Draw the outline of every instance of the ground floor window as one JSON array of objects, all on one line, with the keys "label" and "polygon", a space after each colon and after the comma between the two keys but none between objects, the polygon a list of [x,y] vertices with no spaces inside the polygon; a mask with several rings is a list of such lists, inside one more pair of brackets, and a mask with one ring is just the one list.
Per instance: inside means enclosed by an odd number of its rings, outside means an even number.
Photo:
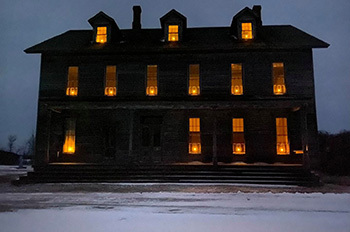
[{"label": "ground floor window", "polygon": [[244,122],[243,118],[233,118],[232,121],[232,148],[233,154],[240,155],[246,154],[245,153],[245,148],[244,129]]},{"label": "ground floor window", "polygon": [[70,154],[74,154],[75,152],[75,124],[76,124],[74,119],[68,119],[66,120],[65,129],[65,141],[63,147],[63,153]]},{"label": "ground floor window", "polygon": [[200,118],[190,118],[189,121],[189,153],[192,154],[201,154],[201,147],[200,128]]},{"label": "ground floor window", "polygon": [[290,149],[288,137],[287,120],[287,118],[276,118],[276,139],[277,145],[276,147],[278,156],[279,155],[286,155],[290,154]]}]

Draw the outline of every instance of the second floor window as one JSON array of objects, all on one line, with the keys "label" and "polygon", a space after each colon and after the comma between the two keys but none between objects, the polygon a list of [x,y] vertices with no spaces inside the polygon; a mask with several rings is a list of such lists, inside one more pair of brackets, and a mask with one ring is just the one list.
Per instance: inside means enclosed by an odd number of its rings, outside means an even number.
[{"label": "second floor window", "polygon": [[243,93],[242,75],[242,64],[231,64],[231,94],[236,95],[242,95]]},{"label": "second floor window", "polygon": [[116,96],[117,87],[116,70],[116,66],[106,66],[105,81],[105,95],[108,96]]},{"label": "second floor window", "polygon": [[282,95],[286,93],[285,79],[284,74],[284,64],[282,63],[273,63],[273,91],[275,95]]},{"label": "second floor window", "polygon": [[168,28],[168,41],[177,41],[179,40],[178,35],[178,25],[169,25]]},{"label": "second floor window", "polygon": [[189,67],[189,95],[195,96],[200,94],[200,77],[199,68],[199,64],[191,64]]},{"label": "second floor window", "polygon": [[248,23],[250,22],[246,23],[241,23],[241,27],[242,29],[241,33],[242,39],[246,40],[247,39],[253,39],[252,27],[252,23]]},{"label": "second floor window", "polygon": [[77,96],[78,92],[78,67],[76,66],[72,66],[68,68],[68,77],[67,84],[66,95],[69,96]]},{"label": "second floor window", "polygon": [[107,41],[107,27],[97,27],[96,42],[99,43],[106,43]]},{"label": "second floor window", "polygon": [[147,84],[146,90],[146,94],[149,96],[155,96],[158,94],[157,81],[157,65],[148,65],[147,68],[147,75],[146,86]]}]

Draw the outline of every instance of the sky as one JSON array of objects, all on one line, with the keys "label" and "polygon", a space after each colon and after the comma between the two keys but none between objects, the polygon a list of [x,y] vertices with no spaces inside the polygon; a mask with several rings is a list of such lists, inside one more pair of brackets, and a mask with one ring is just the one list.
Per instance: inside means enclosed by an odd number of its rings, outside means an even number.
[{"label": "sky", "polygon": [[19,146],[25,142],[35,130],[36,124],[40,63],[40,54],[25,54],[23,50],[68,30],[77,29],[92,29],[87,20],[100,11],[104,12],[113,18],[121,29],[127,29],[131,28],[133,14],[132,5],[140,5],[142,9],[142,28],[160,28],[159,18],[174,8],[187,17],[188,27],[229,26],[233,16],[246,6],[262,5],[262,17],[263,25],[292,25],[330,44],[328,49],[313,49],[318,128],[332,133],[336,133],[342,130],[350,130],[350,22],[350,0],[295,0],[291,1],[269,0],[260,1],[256,0],[179,0],[175,1],[163,0],[125,0],[111,1],[101,0],[97,1],[75,0],[1,0],[0,15],[0,148],[6,148],[8,135],[17,135],[16,145]]}]

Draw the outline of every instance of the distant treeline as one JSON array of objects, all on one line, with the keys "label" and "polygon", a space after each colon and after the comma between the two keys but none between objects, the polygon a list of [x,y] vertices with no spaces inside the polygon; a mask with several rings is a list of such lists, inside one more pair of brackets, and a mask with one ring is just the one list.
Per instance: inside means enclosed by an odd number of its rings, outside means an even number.
[{"label": "distant treeline", "polygon": [[320,149],[319,164],[320,171],[333,175],[350,175],[350,131],[343,131],[337,134],[331,134],[324,131],[319,131],[319,145]]}]

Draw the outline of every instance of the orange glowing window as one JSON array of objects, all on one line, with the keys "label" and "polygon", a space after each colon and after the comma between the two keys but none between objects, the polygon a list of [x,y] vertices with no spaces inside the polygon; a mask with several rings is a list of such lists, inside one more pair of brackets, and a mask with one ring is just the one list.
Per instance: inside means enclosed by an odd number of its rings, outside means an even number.
[{"label": "orange glowing window", "polygon": [[244,119],[242,118],[233,118],[232,121],[232,148],[233,154],[240,155],[246,154],[245,153],[245,148],[244,129]]},{"label": "orange glowing window", "polygon": [[75,152],[75,120],[73,119],[68,119],[66,120],[65,135],[65,141],[63,147],[63,153],[72,154],[76,153]]},{"label": "orange glowing window", "polygon": [[192,154],[200,154],[201,152],[201,147],[200,128],[200,118],[190,118],[189,121],[189,153]]},{"label": "orange glowing window", "polygon": [[276,147],[278,156],[279,155],[286,155],[290,154],[290,150],[288,138],[287,119],[288,118],[276,118],[276,133],[277,145]]},{"label": "orange glowing window", "polygon": [[242,76],[242,64],[231,64],[231,94],[236,95],[242,95],[243,93]]},{"label": "orange glowing window", "polygon": [[191,64],[189,67],[189,95],[195,96],[200,94],[200,83],[199,68],[199,64]]},{"label": "orange glowing window", "polygon": [[241,23],[242,31],[241,30],[242,39],[251,39],[253,38],[252,27],[252,23]]},{"label": "orange glowing window", "polygon": [[66,95],[69,96],[77,96],[78,92],[78,67],[76,66],[72,66],[68,68],[68,77],[67,84]]},{"label": "orange glowing window", "polygon": [[116,96],[117,85],[116,72],[116,66],[106,66],[105,83],[105,95],[108,96]]},{"label": "orange glowing window", "polygon": [[177,41],[179,40],[178,36],[179,38],[178,33],[178,25],[169,25],[168,28],[168,41]]},{"label": "orange glowing window", "polygon": [[158,94],[157,83],[157,65],[148,65],[147,68],[147,81],[146,94],[149,96],[155,96]]},{"label": "orange glowing window", "polygon": [[107,41],[107,27],[97,27],[96,42],[99,43],[106,43]]},{"label": "orange glowing window", "polygon": [[285,79],[284,74],[284,64],[282,63],[273,63],[273,90],[275,95],[282,95],[286,93]]}]

